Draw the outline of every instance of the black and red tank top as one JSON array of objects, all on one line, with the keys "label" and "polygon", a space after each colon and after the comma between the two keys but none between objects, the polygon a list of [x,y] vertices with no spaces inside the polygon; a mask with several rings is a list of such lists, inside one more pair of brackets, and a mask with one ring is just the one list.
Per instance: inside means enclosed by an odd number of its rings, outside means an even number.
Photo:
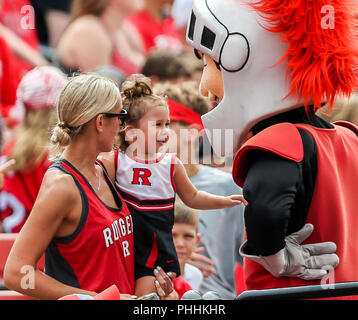
[{"label": "black and red tank top", "polygon": [[58,169],[72,176],[80,193],[82,201],[82,209],[81,216],[78,226],[72,234],[64,237],[55,237],[51,242],[45,253],[45,273],[65,284],[91,291],[100,292],[112,285],[116,285],[121,293],[133,294],[135,285],[134,274],[134,251],[132,218],[126,205],[112,184],[105,170],[104,175],[116,201],[118,208],[109,207],[101,200],[85,177],[70,163],[62,159],[55,162],[48,170]]}]

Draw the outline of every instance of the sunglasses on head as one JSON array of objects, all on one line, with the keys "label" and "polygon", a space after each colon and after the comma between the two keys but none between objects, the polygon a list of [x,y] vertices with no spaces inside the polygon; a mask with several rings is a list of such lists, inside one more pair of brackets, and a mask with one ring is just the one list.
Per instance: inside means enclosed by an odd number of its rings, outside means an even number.
[{"label": "sunglasses on head", "polygon": [[119,112],[121,113],[112,113],[108,112],[100,113],[103,115],[108,118],[113,118],[117,117],[120,120],[121,124],[122,125],[123,125],[126,117],[127,117],[128,113],[126,110],[123,109]]}]

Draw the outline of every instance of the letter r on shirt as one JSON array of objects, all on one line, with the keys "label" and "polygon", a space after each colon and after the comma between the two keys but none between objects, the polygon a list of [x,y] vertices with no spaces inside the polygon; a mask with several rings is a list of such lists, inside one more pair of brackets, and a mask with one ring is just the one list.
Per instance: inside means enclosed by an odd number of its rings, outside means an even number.
[{"label": "letter r on shirt", "polygon": [[152,173],[151,172],[149,169],[145,168],[133,168],[133,178],[131,184],[138,185],[144,185],[151,186],[151,184],[148,178],[150,177]]}]

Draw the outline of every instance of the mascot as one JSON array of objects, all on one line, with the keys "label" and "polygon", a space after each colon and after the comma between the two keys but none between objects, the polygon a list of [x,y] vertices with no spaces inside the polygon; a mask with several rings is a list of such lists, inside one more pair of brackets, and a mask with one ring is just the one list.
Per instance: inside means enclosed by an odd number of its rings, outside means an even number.
[{"label": "mascot", "polygon": [[[244,257],[244,275],[248,289],[263,289],[318,284],[322,281],[338,282],[358,281],[358,233],[355,229],[358,224],[358,128],[349,122],[328,123],[314,113],[325,104],[333,105],[337,97],[350,95],[357,87],[357,66],[358,56],[355,17],[358,2],[350,0],[194,0],[192,10],[187,29],[187,42],[194,47],[195,54],[205,62],[200,86],[202,94],[208,96],[217,106],[201,118],[215,153],[225,157],[236,152],[233,167],[233,177],[236,183],[243,188],[244,195],[249,203],[245,210],[246,240],[239,250]],[[217,132],[225,132],[218,140]]]}]

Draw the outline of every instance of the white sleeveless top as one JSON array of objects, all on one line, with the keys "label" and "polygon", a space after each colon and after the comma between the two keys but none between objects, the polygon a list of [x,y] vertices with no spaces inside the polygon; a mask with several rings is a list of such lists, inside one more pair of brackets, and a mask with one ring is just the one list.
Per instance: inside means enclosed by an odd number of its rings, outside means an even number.
[{"label": "white sleeveless top", "polygon": [[173,209],[175,194],[175,188],[173,176],[174,166],[176,154],[170,153],[160,154],[156,160],[152,161],[146,161],[137,159],[130,155],[122,152],[115,152],[116,178],[116,186],[123,197],[126,203],[140,211],[159,211]]}]

